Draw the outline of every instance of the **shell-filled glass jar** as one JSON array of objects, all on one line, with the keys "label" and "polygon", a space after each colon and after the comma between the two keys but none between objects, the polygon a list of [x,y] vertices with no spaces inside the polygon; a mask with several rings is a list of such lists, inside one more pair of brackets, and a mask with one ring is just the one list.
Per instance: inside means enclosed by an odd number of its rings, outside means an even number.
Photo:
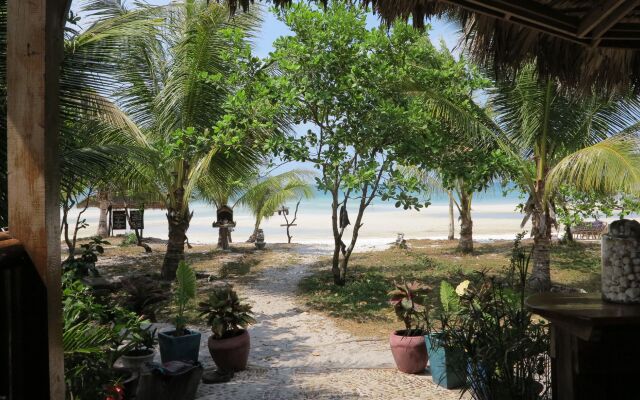
[{"label": "shell-filled glass jar", "polygon": [[619,303],[640,303],[640,223],[633,220],[620,220],[612,223],[607,234],[602,235],[601,253],[602,257],[602,295],[604,300]]}]

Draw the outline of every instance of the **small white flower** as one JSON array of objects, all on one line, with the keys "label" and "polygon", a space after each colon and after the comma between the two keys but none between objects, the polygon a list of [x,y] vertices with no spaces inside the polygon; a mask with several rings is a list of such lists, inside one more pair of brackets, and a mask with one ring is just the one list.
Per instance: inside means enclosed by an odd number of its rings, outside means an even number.
[{"label": "small white flower", "polygon": [[463,296],[466,292],[470,284],[470,282],[469,280],[465,280],[458,285],[455,290],[456,292],[459,296]]}]

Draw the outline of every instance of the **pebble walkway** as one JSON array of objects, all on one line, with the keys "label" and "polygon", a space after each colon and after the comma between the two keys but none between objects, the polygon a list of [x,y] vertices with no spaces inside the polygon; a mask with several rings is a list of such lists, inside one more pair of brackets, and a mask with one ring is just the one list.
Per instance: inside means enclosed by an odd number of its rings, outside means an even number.
[{"label": "pebble walkway", "polygon": [[[243,297],[252,304],[258,323],[250,328],[251,340],[251,350],[248,370],[236,374],[230,383],[210,385],[200,384],[196,398],[200,400],[229,399],[248,400],[349,399],[406,399],[437,400],[460,399],[460,392],[441,388],[434,384],[429,374],[409,375],[396,371],[387,341],[359,339],[337,328],[331,320],[321,315],[300,310],[293,301],[298,283],[303,276],[309,272],[318,254],[307,250],[303,262],[296,266],[287,268],[276,268],[265,271],[249,284],[235,286]],[[208,336],[206,328],[202,328],[203,337],[200,358],[206,369],[214,367],[206,345]]]}]

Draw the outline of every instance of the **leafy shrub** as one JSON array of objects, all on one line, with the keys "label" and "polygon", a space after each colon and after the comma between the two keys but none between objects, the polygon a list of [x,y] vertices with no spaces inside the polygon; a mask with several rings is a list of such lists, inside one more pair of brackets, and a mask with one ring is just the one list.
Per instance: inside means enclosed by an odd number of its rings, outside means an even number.
[{"label": "leafy shrub", "polygon": [[63,273],[70,273],[74,279],[79,279],[86,276],[99,276],[99,272],[96,268],[95,265],[98,260],[98,256],[104,254],[104,245],[109,245],[109,241],[104,241],[100,235],[90,238],[89,242],[81,245],[82,253],[80,257],[65,261],[63,264]]},{"label": "leafy shrub", "polygon": [[472,281],[464,281],[452,292],[452,286],[447,283],[441,285],[442,312],[433,320],[425,322],[431,327],[436,321],[441,327],[440,337],[444,348],[463,349],[468,361],[457,366],[459,375],[466,374],[468,378],[464,390],[470,392],[474,400],[491,400],[514,399],[533,400],[549,398],[550,377],[548,352],[550,344],[547,324],[534,320],[524,306],[526,277],[530,255],[521,247],[520,240],[515,241],[512,259],[512,273],[507,281],[501,281],[482,272]]},{"label": "leafy shrub", "polygon": [[207,316],[207,322],[212,330],[213,338],[220,339],[236,336],[240,330],[245,329],[251,324],[255,323],[252,313],[250,305],[241,303],[237,294],[233,289],[232,285],[224,285],[226,286],[216,287],[209,295],[208,300],[200,303],[199,306],[200,316]]},{"label": "leafy shrub", "polygon": [[120,244],[121,247],[126,247],[136,245],[138,244],[138,240],[136,235],[134,232],[130,232],[126,234],[125,234],[121,243]]},{"label": "leafy shrub", "polygon": [[63,344],[65,363],[65,381],[67,388],[67,397],[76,400],[91,400],[105,397],[103,386],[112,382],[117,378],[117,374],[111,368],[116,359],[130,349],[131,345],[125,343],[128,333],[139,328],[143,321],[134,314],[115,304],[104,304],[97,301],[91,293],[90,289],[77,280],[73,276],[67,275],[64,280],[63,295]]}]

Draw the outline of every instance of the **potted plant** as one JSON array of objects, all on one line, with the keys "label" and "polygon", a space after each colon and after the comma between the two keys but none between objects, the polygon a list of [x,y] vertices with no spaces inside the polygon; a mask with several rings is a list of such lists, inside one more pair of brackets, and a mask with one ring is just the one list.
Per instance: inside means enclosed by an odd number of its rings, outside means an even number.
[{"label": "potted plant", "polygon": [[240,301],[237,294],[233,289],[232,285],[223,285],[215,288],[209,295],[208,300],[200,303],[199,310],[202,316],[206,316],[208,324],[211,328],[212,333],[208,341],[208,347],[213,360],[220,370],[236,372],[246,369],[250,348],[250,337],[246,328],[255,322],[251,310],[251,306]]},{"label": "potted plant", "polygon": [[[457,388],[464,385],[466,377],[466,360],[463,349],[450,347],[446,345],[445,333],[441,331],[430,331],[425,336],[425,340],[430,362],[430,371],[434,382],[439,385],[448,389]],[[440,287],[440,298],[442,309],[440,316],[441,321],[440,325],[446,325],[451,328],[457,326],[456,321],[460,307],[460,298],[464,293],[469,284],[469,281],[462,282],[455,290],[448,281],[442,281]]]},{"label": "potted plant", "polygon": [[139,325],[137,327],[130,331],[130,348],[122,355],[121,359],[123,367],[136,371],[138,371],[146,363],[153,361],[155,354],[154,346],[157,342],[156,336],[155,336],[157,329],[150,330],[150,327],[144,328]]},{"label": "potted plant", "polygon": [[161,332],[158,334],[158,338],[160,349],[161,359],[163,363],[171,361],[198,361],[199,350],[201,338],[201,334],[196,331],[187,330],[185,313],[187,308],[194,299],[196,294],[196,275],[192,268],[185,262],[181,261],[176,272],[176,286],[174,294],[174,299],[176,306],[176,313],[174,321],[175,329]]},{"label": "potted plant", "polygon": [[426,312],[425,301],[425,297],[429,289],[417,282],[405,283],[401,284],[395,284],[395,289],[389,292],[390,302],[393,305],[395,313],[399,320],[404,322],[406,329],[394,331],[390,336],[390,345],[392,353],[398,369],[402,372],[409,373],[420,373],[424,371],[426,367],[428,359],[427,351],[425,343],[424,331],[416,324],[419,314]]}]

